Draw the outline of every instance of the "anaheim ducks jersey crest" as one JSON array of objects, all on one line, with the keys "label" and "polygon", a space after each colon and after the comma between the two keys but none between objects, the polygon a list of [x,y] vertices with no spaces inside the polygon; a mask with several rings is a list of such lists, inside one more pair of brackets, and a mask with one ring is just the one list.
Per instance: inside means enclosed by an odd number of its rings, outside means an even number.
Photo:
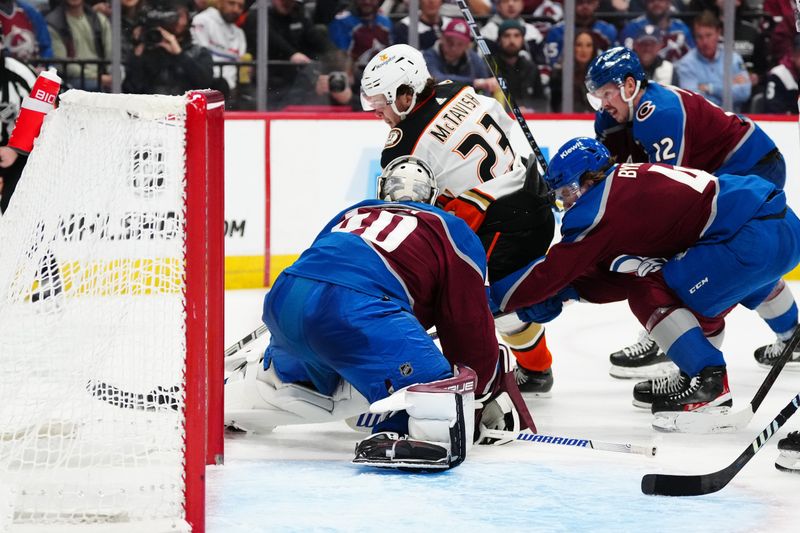
[{"label": "anaheim ducks jersey crest", "polygon": [[[432,95],[417,105],[415,109],[390,132],[382,153],[381,164],[383,168],[394,159],[403,155],[414,155],[428,162],[437,177],[438,184],[443,194],[450,197],[455,197],[463,193],[510,171],[514,163],[515,155],[507,135],[514,123],[496,100],[475,93],[472,87],[450,82],[444,82],[437,85]],[[480,188],[493,189],[488,185]]]}]

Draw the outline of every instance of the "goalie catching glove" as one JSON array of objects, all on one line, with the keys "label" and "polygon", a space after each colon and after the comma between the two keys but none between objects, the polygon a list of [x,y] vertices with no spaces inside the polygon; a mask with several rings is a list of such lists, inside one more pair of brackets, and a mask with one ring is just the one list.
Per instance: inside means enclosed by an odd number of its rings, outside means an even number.
[{"label": "goalie catching glove", "polygon": [[[476,439],[477,444],[496,445],[506,444],[515,440],[517,433],[525,429],[529,429],[536,434],[536,428],[531,415],[522,397],[515,379],[512,367],[512,357],[506,345],[500,344],[499,349],[498,371],[491,392],[482,398],[476,401]],[[483,436],[484,429],[500,430],[508,432],[508,438],[497,439]]]}]

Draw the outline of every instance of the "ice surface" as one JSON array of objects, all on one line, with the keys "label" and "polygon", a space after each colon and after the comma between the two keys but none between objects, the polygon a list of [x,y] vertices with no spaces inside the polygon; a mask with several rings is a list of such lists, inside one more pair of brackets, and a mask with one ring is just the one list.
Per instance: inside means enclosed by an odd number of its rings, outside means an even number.
[{"label": "ice surface", "polygon": [[[800,415],[788,422],[725,489],[711,495],[692,498],[647,497],[640,493],[640,477],[646,473],[708,473],[729,465],[800,388],[800,372],[784,371],[748,427],[736,433],[712,435],[659,434],[650,428],[651,414],[631,406],[631,391],[636,380],[618,380],[608,376],[608,354],[635,340],[639,328],[625,304],[596,305],[573,304],[548,329],[548,343],[554,355],[555,388],[551,399],[530,399],[528,403],[541,433],[616,442],[657,443],[659,450],[656,458],[519,442],[500,447],[475,447],[462,466],[441,474],[416,475],[358,467],[350,463],[355,442],[362,436],[341,423],[286,427],[264,435],[231,435],[226,438],[225,465],[208,471],[208,532],[299,531],[661,531],[787,532],[800,530],[800,508],[797,504],[800,477],[775,470],[776,442],[790,430],[800,428]],[[752,311],[737,309],[730,315],[723,350],[727,358],[735,410],[745,407],[766,374],[752,359],[752,350],[773,340],[770,331]],[[226,346],[258,326],[264,290],[230,291],[226,294]],[[791,283],[794,294],[800,294],[800,283]]]}]

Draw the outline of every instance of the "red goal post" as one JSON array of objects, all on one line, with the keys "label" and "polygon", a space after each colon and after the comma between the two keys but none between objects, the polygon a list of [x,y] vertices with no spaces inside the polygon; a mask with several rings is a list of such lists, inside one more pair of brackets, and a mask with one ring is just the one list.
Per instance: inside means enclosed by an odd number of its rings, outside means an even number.
[{"label": "red goal post", "polygon": [[223,463],[224,453],[223,437],[224,333],[224,99],[218,91],[197,91],[189,94],[186,129],[187,152],[186,165],[187,188],[186,205],[187,211],[186,264],[187,347],[186,394],[186,517],[195,532],[205,530],[205,465]]}]

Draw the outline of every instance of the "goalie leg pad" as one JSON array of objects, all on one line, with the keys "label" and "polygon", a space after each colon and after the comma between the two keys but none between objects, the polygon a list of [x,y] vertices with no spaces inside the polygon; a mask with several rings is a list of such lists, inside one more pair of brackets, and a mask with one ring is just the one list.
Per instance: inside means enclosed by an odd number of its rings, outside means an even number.
[{"label": "goalie leg pad", "polygon": [[341,380],[331,396],[325,395],[304,386],[292,383],[284,383],[278,376],[272,363],[264,370],[263,360],[255,357],[250,360],[238,379],[229,379],[225,386],[225,424],[254,431],[268,431],[277,426],[326,422],[341,420],[366,411],[369,405],[366,399],[346,381]]},{"label": "goalie leg pad", "polygon": [[[465,367],[456,367],[456,373],[454,377],[429,383],[413,385],[403,389],[371,405],[370,412],[377,413],[405,410],[408,415],[408,437],[402,440],[413,441],[413,445],[402,444],[401,449],[413,451],[417,443],[425,443],[424,450],[431,450],[427,445],[437,446],[447,451],[447,459],[437,460],[436,465],[446,461],[447,468],[452,468],[463,462],[472,444],[472,436],[474,432],[474,397],[477,377],[474,371]],[[395,468],[408,468],[409,458],[404,455],[402,461],[387,460],[381,459],[379,466]],[[356,449],[356,460],[363,451],[359,452],[360,442]],[[357,463],[370,464],[362,457]],[[370,439],[364,439],[365,447]]]},{"label": "goalie leg pad", "polygon": [[423,440],[402,436],[393,432],[379,432],[357,443],[353,463],[384,468],[393,468],[415,472],[428,472],[454,468],[464,461],[469,440],[465,430],[464,397],[458,394],[446,396],[454,400],[457,413],[455,424],[449,428],[449,443]]},{"label": "goalie leg pad", "polygon": [[354,461],[352,463],[384,468],[394,468],[411,471],[422,472],[445,470],[451,467],[450,460],[451,456],[449,450],[445,447],[435,443],[410,439],[393,432],[381,432],[372,435],[356,444]]}]

